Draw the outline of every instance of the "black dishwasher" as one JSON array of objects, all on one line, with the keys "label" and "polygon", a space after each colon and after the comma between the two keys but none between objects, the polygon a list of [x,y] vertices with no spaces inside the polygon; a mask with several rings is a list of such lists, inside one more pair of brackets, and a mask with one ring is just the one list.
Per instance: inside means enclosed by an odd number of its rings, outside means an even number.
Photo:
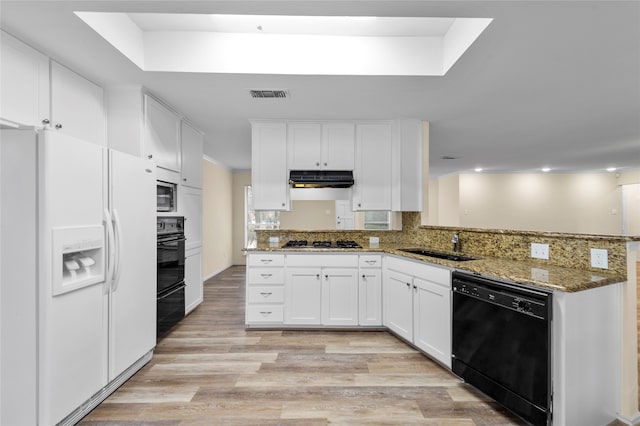
[{"label": "black dishwasher", "polygon": [[452,371],[465,381],[483,392],[533,425],[550,425],[552,412],[551,365],[551,327],[552,293],[456,271],[453,275],[452,338]]}]

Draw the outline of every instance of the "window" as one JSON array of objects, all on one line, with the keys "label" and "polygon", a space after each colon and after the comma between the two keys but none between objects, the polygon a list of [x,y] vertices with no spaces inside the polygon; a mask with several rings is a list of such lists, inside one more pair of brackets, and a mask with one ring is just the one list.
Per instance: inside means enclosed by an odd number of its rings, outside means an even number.
[{"label": "window", "polygon": [[279,229],[280,224],[279,217],[279,211],[254,211],[253,206],[252,189],[250,185],[245,187],[245,209],[246,213],[245,240],[245,248],[253,248],[257,247],[257,236],[255,230]]},{"label": "window", "polygon": [[390,212],[386,211],[364,211],[364,230],[386,230],[391,229],[390,222]]}]

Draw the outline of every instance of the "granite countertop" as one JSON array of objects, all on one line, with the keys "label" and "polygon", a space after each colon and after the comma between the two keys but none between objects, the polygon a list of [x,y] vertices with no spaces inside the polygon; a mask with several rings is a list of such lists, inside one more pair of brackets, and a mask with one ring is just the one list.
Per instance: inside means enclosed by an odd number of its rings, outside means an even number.
[{"label": "granite countertop", "polygon": [[389,254],[448,267],[462,271],[470,272],[522,284],[553,290],[568,292],[576,292],[625,281],[624,277],[603,272],[596,272],[550,265],[546,264],[542,261],[521,261],[472,255],[476,260],[458,262],[408,253],[398,250],[409,246],[401,246],[381,245],[376,248],[364,247],[360,249],[316,248],[299,248],[259,247],[255,249],[248,249],[249,252],[318,253],[366,253],[377,252]]}]

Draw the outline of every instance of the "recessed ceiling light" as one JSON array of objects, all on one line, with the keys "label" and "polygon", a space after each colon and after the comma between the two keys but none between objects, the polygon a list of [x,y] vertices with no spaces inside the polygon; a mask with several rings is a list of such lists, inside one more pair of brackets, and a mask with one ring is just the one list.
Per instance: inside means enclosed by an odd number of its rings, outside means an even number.
[{"label": "recessed ceiling light", "polygon": [[548,172],[552,169],[548,167],[544,167],[540,169],[542,170],[541,171],[546,173],[547,172]]},{"label": "recessed ceiling light", "polygon": [[605,170],[608,172],[613,172],[617,170],[617,168],[615,167],[610,167]]},{"label": "recessed ceiling light", "polygon": [[479,168],[475,168],[474,171],[477,172],[482,172],[483,170],[483,168],[477,167]]}]

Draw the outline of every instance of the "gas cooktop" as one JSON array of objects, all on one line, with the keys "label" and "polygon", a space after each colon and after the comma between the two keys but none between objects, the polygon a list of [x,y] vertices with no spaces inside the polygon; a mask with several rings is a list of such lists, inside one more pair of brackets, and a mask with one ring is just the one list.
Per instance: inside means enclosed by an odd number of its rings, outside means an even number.
[{"label": "gas cooktop", "polygon": [[310,245],[307,240],[291,240],[282,246],[282,248],[348,248],[363,248],[359,244],[352,240],[339,240],[335,242],[327,241],[313,241]]}]

